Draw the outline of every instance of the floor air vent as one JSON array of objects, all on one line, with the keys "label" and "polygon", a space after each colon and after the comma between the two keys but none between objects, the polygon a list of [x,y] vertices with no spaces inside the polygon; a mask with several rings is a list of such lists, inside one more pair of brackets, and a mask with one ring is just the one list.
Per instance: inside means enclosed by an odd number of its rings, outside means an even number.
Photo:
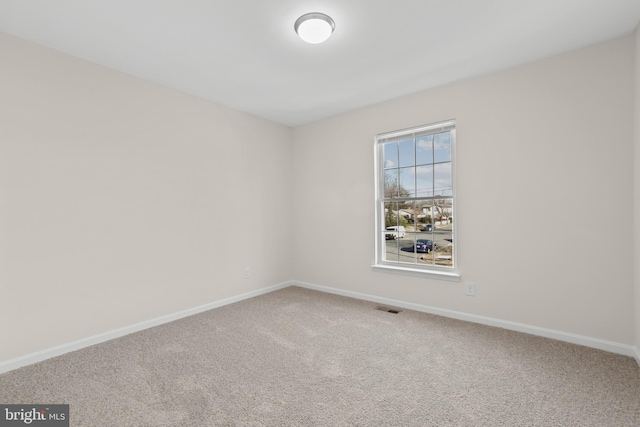
[{"label": "floor air vent", "polygon": [[375,309],[375,310],[388,312],[389,313],[397,314],[401,312],[401,310],[396,309],[383,306],[377,306]]}]

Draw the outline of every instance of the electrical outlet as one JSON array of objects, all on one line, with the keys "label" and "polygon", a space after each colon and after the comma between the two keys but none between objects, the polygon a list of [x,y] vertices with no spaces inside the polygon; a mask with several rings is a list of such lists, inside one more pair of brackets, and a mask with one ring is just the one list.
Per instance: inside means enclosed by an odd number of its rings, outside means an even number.
[{"label": "electrical outlet", "polygon": [[245,279],[249,279],[251,276],[251,269],[249,267],[245,267],[243,270],[244,276]]},{"label": "electrical outlet", "polygon": [[473,283],[465,283],[465,295],[470,296],[474,296],[476,295],[475,284]]}]

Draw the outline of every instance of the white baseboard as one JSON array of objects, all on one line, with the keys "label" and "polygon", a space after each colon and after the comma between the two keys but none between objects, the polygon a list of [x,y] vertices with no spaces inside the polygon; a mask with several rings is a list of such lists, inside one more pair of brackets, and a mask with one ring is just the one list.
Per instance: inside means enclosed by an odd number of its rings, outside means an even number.
[{"label": "white baseboard", "polygon": [[525,324],[445,309],[413,303],[382,297],[323,286],[294,280],[294,285],[314,290],[373,302],[442,316],[471,322],[535,335],[598,349],[635,358],[640,365],[640,352],[637,347],[580,335],[533,326]]},{"label": "white baseboard", "polygon": [[506,329],[559,340],[632,357],[640,364],[640,349],[636,347],[579,335],[481,316],[382,297],[292,280],[225,299],[160,317],[64,344],[40,351],[15,358],[0,363],[0,374],[70,352],[117,338],[126,335],[216,308],[268,293],[291,286],[299,286],[305,288],[408,309]]},{"label": "white baseboard", "polygon": [[278,290],[290,286],[294,283],[289,281],[221,300],[185,310],[117,329],[92,336],[68,343],[8,360],[0,363],[0,374],[70,352],[146,329],[200,313],[206,311]]}]

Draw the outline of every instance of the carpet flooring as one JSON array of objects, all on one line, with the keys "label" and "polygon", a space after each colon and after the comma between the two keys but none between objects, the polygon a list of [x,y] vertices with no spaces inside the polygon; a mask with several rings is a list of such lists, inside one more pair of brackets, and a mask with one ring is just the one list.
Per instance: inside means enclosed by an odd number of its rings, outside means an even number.
[{"label": "carpet flooring", "polygon": [[69,403],[71,426],[448,426],[640,426],[640,368],[632,358],[548,339],[407,310],[395,314],[374,309],[377,304],[296,287],[290,287],[109,341],[0,375],[0,403]]}]

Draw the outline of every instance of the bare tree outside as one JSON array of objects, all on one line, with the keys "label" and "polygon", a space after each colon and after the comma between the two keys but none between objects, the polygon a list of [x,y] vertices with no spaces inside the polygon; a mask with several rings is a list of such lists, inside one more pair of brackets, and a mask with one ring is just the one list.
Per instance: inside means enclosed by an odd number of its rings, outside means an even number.
[{"label": "bare tree outside", "polygon": [[[411,202],[401,201],[389,202],[385,203],[385,227],[400,225],[407,226],[408,222],[403,216],[399,215],[400,210],[408,208]],[[400,184],[400,173],[385,173],[384,178],[384,192],[385,198],[404,198],[409,196],[409,192]]]}]

